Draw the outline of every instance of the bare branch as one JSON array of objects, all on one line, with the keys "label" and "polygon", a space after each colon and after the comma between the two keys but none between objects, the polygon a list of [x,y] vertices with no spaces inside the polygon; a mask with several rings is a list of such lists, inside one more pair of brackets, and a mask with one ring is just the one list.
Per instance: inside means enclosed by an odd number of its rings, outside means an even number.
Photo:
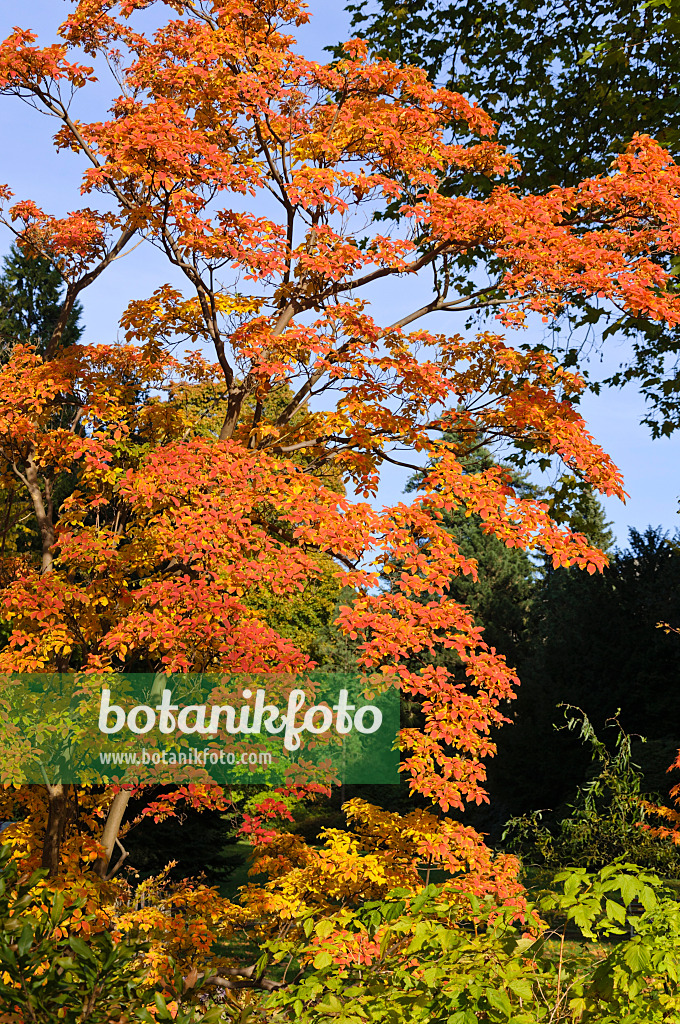
[{"label": "bare branch", "polygon": [[285,987],[287,983],[259,977],[254,977],[254,964],[251,968],[225,970],[223,975],[212,975],[207,977],[203,974],[199,974],[197,980],[204,979],[203,986],[218,986],[230,990],[249,988],[267,991],[279,990]]},{"label": "bare branch", "polygon": [[399,268],[393,267],[383,267],[360,278],[352,279],[343,283],[339,282],[331,286],[324,292],[314,297],[313,303],[317,304],[327,298],[337,295],[341,292],[355,290],[375,281],[390,276],[400,276],[414,273],[428,265],[450,246],[451,242],[442,242],[429,252],[424,254],[416,260],[404,267]]},{"label": "bare branch", "polygon": [[103,880],[107,881],[113,878],[117,874],[118,874],[129,855],[128,851],[124,847],[118,838],[114,841],[122,853],[115,865],[103,876]]},{"label": "bare branch", "polygon": [[482,296],[497,291],[499,285],[495,284],[454,300],[448,301],[441,297],[437,297],[429,303],[386,328],[385,333],[399,329],[429,313],[437,311],[463,311],[471,309],[484,308],[488,306],[500,304],[509,300],[499,300],[470,305],[471,300],[478,296]]},{"label": "bare branch", "polygon": [[57,351],[78,295],[98,278],[101,274],[121,253],[135,233],[136,228],[128,226],[121,233],[119,237],[107,254],[97,266],[83,276],[79,281],[68,283],[65,299],[58,319],[47,346],[45,354],[45,361],[51,360]]},{"label": "bare branch", "polygon": [[417,471],[422,471],[424,467],[420,465],[403,462],[392,458],[380,449],[371,449],[375,455],[383,461],[386,461],[394,465],[405,468]]},{"label": "bare branch", "polygon": [[[299,390],[279,416],[276,421],[276,426],[282,426],[289,421],[294,414],[306,403],[311,396],[312,391],[315,385],[321,378],[327,370],[326,365],[324,367],[313,372],[308,380]],[[350,341],[344,343],[334,352],[329,354],[326,361],[330,364],[338,361],[348,350]]]}]

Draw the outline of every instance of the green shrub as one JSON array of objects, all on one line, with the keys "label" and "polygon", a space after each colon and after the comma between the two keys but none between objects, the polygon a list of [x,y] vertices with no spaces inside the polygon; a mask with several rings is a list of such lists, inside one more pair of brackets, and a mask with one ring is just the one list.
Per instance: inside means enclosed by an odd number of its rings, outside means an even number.
[{"label": "green shrub", "polygon": [[[442,1024],[549,1024],[655,1024],[680,1020],[680,907],[655,876],[629,864],[616,864],[594,875],[580,869],[559,875],[560,892],[543,893],[530,908],[523,925],[512,911],[481,904],[473,896],[462,902],[459,896],[432,885],[414,900],[399,892],[386,901],[367,904],[356,915],[339,914],[334,921],[308,922],[307,938],[297,943],[270,943],[267,955],[271,961],[313,963],[292,985],[269,996],[255,1009],[251,1003],[235,1021],[274,1024],[296,1020],[300,1024]],[[348,938],[356,949],[373,947],[371,960],[347,958]],[[576,928],[584,942],[566,942],[567,929]],[[553,919],[553,928],[539,925],[540,917]],[[526,934],[527,923],[540,930],[538,936]],[[642,912],[634,917],[631,905]]]}]

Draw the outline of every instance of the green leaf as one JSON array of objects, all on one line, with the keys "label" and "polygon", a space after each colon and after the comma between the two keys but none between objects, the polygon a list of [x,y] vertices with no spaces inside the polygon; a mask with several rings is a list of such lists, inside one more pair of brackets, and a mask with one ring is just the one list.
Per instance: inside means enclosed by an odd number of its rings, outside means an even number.
[{"label": "green leaf", "polygon": [[[224,1008],[218,1005],[212,1007],[209,1011],[200,1017],[201,1024],[219,1024],[225,1020],[224,1012]],[[195,1018],[191,1015],[186,1015],[184,1019],[188,1022],[193,1021]]]},{"label": "green leaf", "polygon": [[440,969],[435,966],[426,969],[423,973],[422,977],[426,985],[431,988],[435,987],[442,973]]},{"label": "green leaf", "polygon": [[321,1004],[319,1004],[319,1010],[323,1012],[340,1013],[343,1009],[343,1005],[335,995],[328,993]]},{"label": "green leaf", "polygon": [[527,978],[519,978],[508,981],[508,986],[513,993],[524,1000],[532,1000],[534,995],[532,983]]},{"label": "green leaf", "polygon": [[22,957],[26,955],[32,945],[33,939],[33,930],[30,924],[26,923],[17,942],[17,951],[19,956]]},{"label": "green leaf", "polygon": [[606,900],[606,912],[609,918],[614,920],[622,924],[624,924],[626,920],[626,910],[624,906],[612,900]]},{"label": "green leaf", "polygon": [[583,881],[583,875],[571,874],[566,878],[564,886],[564,892],[566,896],[573,896],[578,890],[580,888]]},{"label": "green leaf", "polygon": [[430,926],[428,922],[424,921],[420,921],[415,926],[412,940],[409,947],[409,952],[413,952],[418,950],[423,946],[430,931]]},{"label": "green leaf", "polygon": [[510,1000],[506,992],[502,990],[487,989],[486,994],[488,1000],[491,1006],[505,1014],[509,1019],[512,1015],[512,1008]]},{"label": "green leaf", "polygon": [[56,924],[61,918],[63,913],[65,902],[65,898],[63,893],[57,893],[54,898],[50,914],[50,919],[52,924]]},{"label": "green leaf", "polygon": [[324,950],[317,954],[313,962],[314,968],[318,970],[327,968],[333,963],[333,959],[331,955],[328,951]]},{"label": "green leaf", "polygon": [[154,995],[154,1000],[158,1014],[162,1020],[172,1020],[172,1016],[167,1006],[165,999],[160,993],[156,992]]},{"label": "green leaf", "polygon": [[641,889],[639,896],[640,901],[644,909],[649,912],[653,911],[658,904],[658,901],[656,893],[652,887],[644,884]]},{"label": "green leaf", "polygon": [[80,957],[90,961],[94,959],[94,956],[91,950],[83,940],[76,936],[70,936],[68,940],[69,945],[74,952]]},{"label": "green leaf", "polygon": [[638,886],[637,879],[629,875],[623,875],[618,878],[621,894],[624,902],[627,906],[635,900],[638,894]]},{"label": "green leaf", "polygon": [[650,957],[649,950],[639,942],[629,944],[624,953],[624,960],[633,972],[641,973],[647,970],[650,966]]},{"label": "green leaf", "polygon": [[0,961],[8,963],[11,967],[16,967],[17,963],[15,955],[13,951],[8,947],[4,947],[0,946]]},{"label": "green leaf", "polygon": [[393,921],[403,913],[405,908],[405,904],[402,900],[390,905],[385,913],[385,921],[390,924]]}]

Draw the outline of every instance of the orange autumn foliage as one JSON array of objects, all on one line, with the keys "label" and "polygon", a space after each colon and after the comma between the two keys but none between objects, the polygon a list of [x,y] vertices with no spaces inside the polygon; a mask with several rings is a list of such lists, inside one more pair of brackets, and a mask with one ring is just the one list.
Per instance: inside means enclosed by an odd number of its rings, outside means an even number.
[{"label": "orange autumn foliage", "polygon": [[[411,325],[425,316],[490,310],[501,329],[561,310],[578,292],[598,296],[638,315],[679,323],[680,305],[658,256],[680,250],[680,169],[650,138],[637,137],[609,175],[541,196],[525,196],[501,183],[514,158],[495,142],[492,119],[462,96],[430,85],[422,71],[372,59],[361,42],[349,42],[343,58],[326,66],[302,57],[288,31],[309,17],[294,0],[79,0],[60,30],[60,42],[42,48],[30,30],[18,29],[0,45],[0,90],[36,105],[56,120],[55,144],[82,159],[81,192],[90,206],[56,218],[2,186],[3,218],[25,251],[47,255],[67,281],[66,304],[44,359],[19,346],[0,370],[0,482],[23,489],[40,532],[41,556],[4,558],[0,601],[12,634],[0,657],[2,672],[73,671],[304,671],[310,658],[247,601],[262,586],[281,598],[302,593],[330,561],[337,583],[358,595],[339,612],[338,627],[357,643],[362,671],[421,699],[426,726],[401,735],[412,788],[444,811],[484,800],[484,760],[495,749],[489,737],[517,683],[513,669],[486,642],[467,609],[447,596],[451,577],[477,573],[443,523],[446,512],[462,508],[507,545],[546,552],[554,564],[598,571],[606,558],[580,535],[554,523],[546,503],[517,495],[501,466],[466,474],[464,457],[481,442],[501,442],[558,462],[603,493],[623,496],[621,475],[590,434],[575,405],[585,380],[544,351],[514,347],[495,330],[450,335]],[[125,344],[60,346],[61,332],[76,298],[110,268],[136,238],[156,245],[176,281],[130,303],[120,322]],[[480,837],[461,825],[433,818],[403,825],[414,832],[402,875],[426,852],[501,899],[514,899],[513,864],[494,864]],[[332,836],[328,855],[301,851],[302,866],[290,859],[282,900],[306,900],[295,880],[366,870],[367,820],[389,823],[368,811],[355,837]],[[504,262],[500,281],[450,293],[447,266],[482,249]],[[408,472],[427,464],[419,493],[409,504],[372,505],[384,469],[395,464]],[[71,112],[95,80],[95,68],[115,68],[111,108],[93,122]],[[450,198],[439,188],[443,176],[471,170],[500,179],[488,199]],[[443,647],[457,652],[466,682],[442,668],[411,669],[410,655]],[[190,397],[208,386],[218,397],[219,429],[204,430]],[[435,272],[435,296],[426,282],[417,308],[402,306],[400,283]],[[369,303],[390,280],[396,316],[389,322]],[[57,483],[67,474],[74,483],[66,499],[55,499]],[[378,874],[397,854],[380,852]]]}]

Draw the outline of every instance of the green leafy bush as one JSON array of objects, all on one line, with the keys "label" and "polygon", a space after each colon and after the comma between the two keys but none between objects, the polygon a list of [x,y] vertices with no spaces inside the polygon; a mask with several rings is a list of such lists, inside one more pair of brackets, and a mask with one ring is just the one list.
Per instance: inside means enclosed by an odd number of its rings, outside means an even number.
[{"label": "green leafy bush", "polygon": [[[355,915],[339,914],[334,921],[308,922],[306,938],[297,943],[270,943],[267,955],[272,961],[311,963],[294,984],[267,997],[256,1009],[250,1004],[234,1021],[268,1024],[295,1020],[302,1024],[426,1024],[535,1024],[539,1022],[594,1024],[656,1024],[680,1019],[680,907],[655,875],[628,864],[614,864],[594,875],[580,869],[559,875],[560,892],[544,892],[529,909],[523,923],[513,913],[431,886],[414,900],[399,892],[386,901],[367,904]],[[582,942],[567,942],[568,929],[578,929]],[[353,947],[355,959],[346,955]]]},{"label": "green leafy bush", "polygon": [[354,910],[344,909],[329,918],[308,917],[289,938],[266,941],[255,973],[262,979],[276,975],[278,981],[234,993],[222,1006],[202,990],[199,977],[167,979],[179,994],[173,1005],[146,984],[141,944],[114,940],[107,932],[93,934],[86,942],[67,934],[64,901],[41,886],[41,874],[23,879],[7,848],[0,848],[0,1021],[4,1024],[46,1024],[61,1020],[69,1024],[125,1024],[174,1020],[176,1024],[289,1024],[511,1024],[670,1024],[680,1019],[680,905],[656,875],[626,863],[613,863],[594,875],[581,868],[563,872],[554,879],[559,891],[543,891],[519,912],[457,892],[450,886],[429,886],[416,897],[402,890]]}]

